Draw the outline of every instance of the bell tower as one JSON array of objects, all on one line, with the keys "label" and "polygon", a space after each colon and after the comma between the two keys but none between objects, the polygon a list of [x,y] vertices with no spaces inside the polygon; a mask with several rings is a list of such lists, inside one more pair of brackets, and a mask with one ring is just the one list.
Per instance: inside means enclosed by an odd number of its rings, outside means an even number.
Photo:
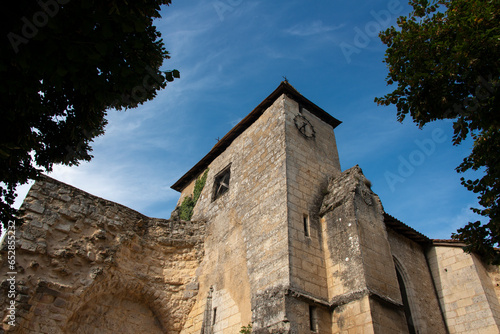
[{"label": "bell tower", "polygon": [[[205,242],[205,258],[199,271],[200,295],[189,317],[193,322],[185,327],[184,333],[198,333],[205,330],[204,325],[210,322],[210,331],[217,333],[227,329],[236,334],[242,326],[253,323],[253,332],[287,332],[294,328],[300,331],[303,326],[289,317],[298,306],[289,302],[297,293],[314,299],[327,294],[326,269],[321,241],[321,226],[318,214],[329,178],[340,174],[340,165],[333,130],[340,122],[300,94],[287,82],[282,82],[279,87],[216,144],[210,152],[171,187],[181,192],[179,203],[192,194],[196,180],[208,169],[206,183],[196,204],[192,220],[207,220],[207,236]],[[312,314],[305,326],[317,323],[316,315]],[[210,293],[211,306],[207,316],[207,297]],[[309,314],[308,304],[301,303],[300,307],[307,306],[305,314]]]}]

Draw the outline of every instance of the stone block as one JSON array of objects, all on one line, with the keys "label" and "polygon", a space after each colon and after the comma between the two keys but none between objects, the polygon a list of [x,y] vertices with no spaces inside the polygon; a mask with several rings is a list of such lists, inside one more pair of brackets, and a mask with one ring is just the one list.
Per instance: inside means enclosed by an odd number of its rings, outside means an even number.
[{"label": "stone block", "polygon": [[67,223],[60,223],[56,225],[55,224],[54,228],[59,231],[66,233],[69,233],[73,224]]}]

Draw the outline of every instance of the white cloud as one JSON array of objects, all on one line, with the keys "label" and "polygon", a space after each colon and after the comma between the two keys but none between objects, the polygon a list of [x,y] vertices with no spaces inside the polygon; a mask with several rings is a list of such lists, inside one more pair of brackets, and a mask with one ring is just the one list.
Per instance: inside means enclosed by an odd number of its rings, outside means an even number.
[{"label": "white cloud", "polygon": [[[131,163],[124,165],[117,163],[113,163],[112,158],[107,161],[95,160],[77,167],[55,166],[53,172],[49,176],[92,194],[111,201],[116,202],[136,210],[147,215],[146,208],[153,203],[164,202],[166,207],[174,205],[178,197],[177,193],[169,188],[170,184],[175,180],[175,176],[170,172],[160,173],[156,168],[162,166],[148,166],[147,162],[141,163]],[[170,202],[169,206],[166,202]]]},{"label": "white cloud", "polygon": [[484,223],[487,222],[486,217],[483,217],[476,214],[470,209],[477,206],[474,202],[461,209],[459,213],[454,216],[450,217],[445,216],[441,217],[438,216],[434,219],[424,224],[425,227],[433,230],[431,238],[436,239],[451,239],[451,232],[456,232],[460,228],[464,227],[468,222],[474,222],[479,220]]},{"label": "white cloud", "polygon": [[330,26],[326,25],[320,20],[315,20],[315,21],[304,23],[297,24],[292,27],[285,30],[285,32],[289,34],[294,36],[305,37],[320,34],[337,30],[345,26],[343,24],[336,26]]},{"label": "white cloud", "polygon": [[16,192],[17,196],[14,203],[13,207],[17,209],[20,207],[26,196],[31,186],[33,185],[34,181],[29,181],[28,183],[17,187]]}]

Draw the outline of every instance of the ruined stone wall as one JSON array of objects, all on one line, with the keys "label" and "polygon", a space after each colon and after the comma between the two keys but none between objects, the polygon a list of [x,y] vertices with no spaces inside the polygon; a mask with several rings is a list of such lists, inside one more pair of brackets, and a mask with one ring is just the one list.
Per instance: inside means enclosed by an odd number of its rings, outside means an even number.
[{"label": "ruined stone wall", "polygon": [[444,313],[446,323],[451,333],[499,333],[499,317],[500,313],[499,302],[491,278],[488,274],[483,263],[477,256],[465,253],[460,246],[452,245],[448,246],[434,246],[428,251],[427,255],[441,306]]},{"label": "ruined stone wall", "polygon": [[398,270],[403,278],[415,328],[418,333],[446,333],[446,329],[440,309],[439,303],[425,255],[425,251],[421,245],[403,236],[392,229],[388,228],[388,236],[392,253],[397,263]]},{"label": "ruined stone wall", "polygon": [[[202,219],[208,221],[205,245],[205,258],[200,271],[200,294],[185,326],[183,333],[199,333],[203,326],[210,326],[217,333],[235,333],[254,320],[254,332],[276,323],[281,323],[285,317],[285,309],[283,298],[268,298],[268,296],[282,296],[289,280],[287,234],[285,141],[283,97],[277,99],[263,114],[259,119],[234,140],[229,147],[210,164],[206,183],[194,211],[193,219]],[[215,176],[230,164],[229,191],[217,199],[213,200],[214,184]],[[214,288],[209,313],[207,299],[210,287]],[[277,303],[267,308],[262,305],[273,302]]]},{"label": "ruined stone wall", "polygon": [[[198,290],[196,271],[203,256],[204,223],[176,221],[149,218],[125,207],[88,194],[82,191],[49,178],[44,178],[33,185],[22,207],[25,223],[17,229],[16,280],[17,305],[15,326],[8,326],[6,314],[2,314],[2,328],[9,333],[143,333],[179,333],[194,303]],[[5,246],[2,251],[2,280],[0,295],[2,306],[8,303],[6,290],[9,286],[5,279],[5,272],[10,271],[5,264]]]}]

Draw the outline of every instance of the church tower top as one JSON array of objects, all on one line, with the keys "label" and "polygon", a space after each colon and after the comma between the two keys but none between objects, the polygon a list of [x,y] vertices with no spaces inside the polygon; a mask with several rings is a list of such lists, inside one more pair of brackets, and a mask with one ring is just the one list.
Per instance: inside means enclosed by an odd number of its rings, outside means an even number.
[{"label": "church tower top", "polygon": [[266,98],[244,118],[235,126],[212,148],[208,154],[204,157],[175,183],[170,188],[181,192],[184,187],[206,169],[209,164],[223,152],[234,140],[257,120],[263,114],[265,110],[275,102],[278,98],[284,94],[294,100],[314,115],[324,122],[331,125],[334,130],[342,122],[337,119],[315,104],[301,94],[286,80],[281,82],[279,86]]}]

